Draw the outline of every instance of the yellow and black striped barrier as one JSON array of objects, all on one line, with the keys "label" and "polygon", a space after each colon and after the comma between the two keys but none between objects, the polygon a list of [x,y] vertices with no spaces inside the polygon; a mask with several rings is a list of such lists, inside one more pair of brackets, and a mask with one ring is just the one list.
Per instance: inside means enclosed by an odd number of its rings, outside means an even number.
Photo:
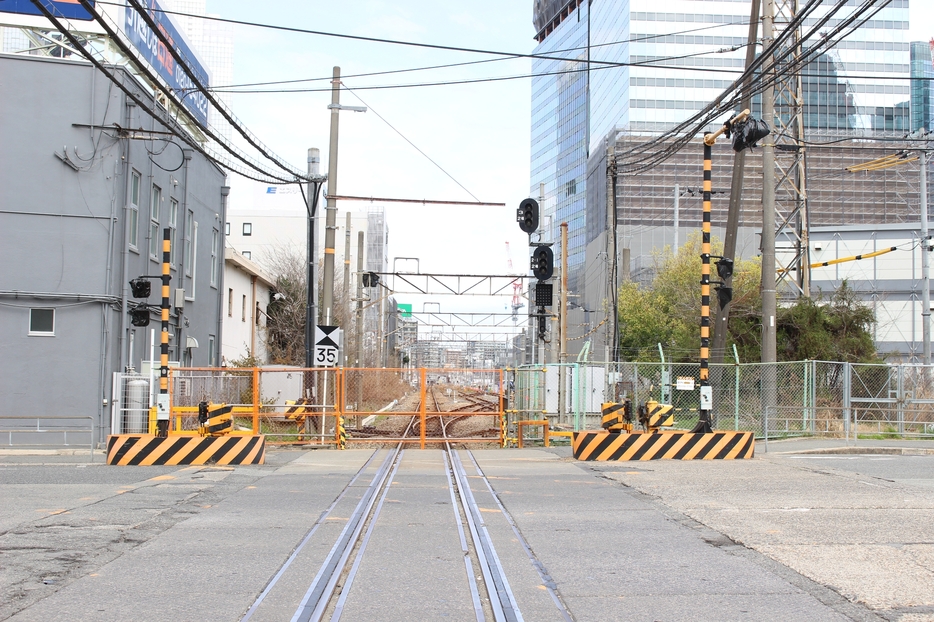
[{"label": "yellow and black striped barrier", "polygon": [[631,401],[627,399],[623,403],[606,402],[602,404],[602,428],[612,432],[619,432],[623,431],[632,432],[632,424]]},{"label": "yellow and black striped barrier", "polygon": [[338,414],[337,421],[337,428],[336,433],[337,448],[342,450],[346,448],[347,435],[344,423],[344,418]]},{"label": "yellow and black striped barrier", "polygon": [[583,461],[643,461],[664,459],[685,460],[751,459],[754,455],[754,438],[752,432],[729,431],[715,431],[711,433],[698,433],[674,431],[658,433],[615,434],[602,431],[581,431],[573,434],[572,449],[574,458]]},{"label": "yellow and black striped barrier", "polygon": [[199,425],[199,433],[203,436],[219,436],[227,434],[232,430],[233,419],[232,416],[233,407],[226,404],[212,404],[202,401],[199,405],[199,413],[198,417]]},{"label": "yellow and black striped barrier", "polygon": [[109,435],[107,445],[107,464],[124,466],[181,465],[198,465],[207,464],[230,465],[254,465],[265,464],[265,435],[214,437],[186,436],[159,437],[154,435],[131,434]]},{"label": "yellow and black striped barrier", "polygon": [[659,427],[665,426],[669,427],[674,425],[673,411],[673,406],[668,404],[662,404],[651,400],[646,403],[644,409],[640,409],[640,421],[646,431],[657,431]]}]

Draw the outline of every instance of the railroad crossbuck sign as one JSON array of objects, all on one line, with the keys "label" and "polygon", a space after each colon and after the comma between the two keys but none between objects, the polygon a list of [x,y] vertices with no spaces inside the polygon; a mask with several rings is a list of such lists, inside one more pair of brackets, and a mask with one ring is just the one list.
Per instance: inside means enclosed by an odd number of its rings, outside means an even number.
[{"label": "railroad crossbuck sign", "polygon": [[317,367],[333,367],[337,365],[339,357],[340,328],[337,326],[316,325],[315,335],[314,364]]}]

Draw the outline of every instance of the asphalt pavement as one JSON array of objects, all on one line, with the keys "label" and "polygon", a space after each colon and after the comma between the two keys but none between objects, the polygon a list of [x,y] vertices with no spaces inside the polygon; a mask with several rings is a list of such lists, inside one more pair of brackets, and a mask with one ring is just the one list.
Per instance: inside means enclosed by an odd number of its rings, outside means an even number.
[{"label": "asphalt pavement", "polygon": [[[572,460],[569,447],[473,451],[479,473],[466,458],[470,486],[525,620],[563,620],[546,589],[550,584],[575,620],[934,620],[934,442],[860,441],[855,449],[835,440],[773,442],[750,461],[585,463]],[[267,453],[267,465],[255,467],[107,467],[84,456],[0,454],[0,594],[0,620],[239,620],[372,452],[353,450],[275,450]],[[440,450],[407,450],[348,598],[343,620],[474,619]],[[349,514],[339,508],[314,534],[257,619],[289,619]]]}]

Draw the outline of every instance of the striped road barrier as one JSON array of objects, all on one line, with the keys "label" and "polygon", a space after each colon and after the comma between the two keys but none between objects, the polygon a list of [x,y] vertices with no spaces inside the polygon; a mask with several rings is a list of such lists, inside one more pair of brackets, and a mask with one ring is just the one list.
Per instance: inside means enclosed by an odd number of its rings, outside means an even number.
[{"label": "striped road barrier", "polygon": [[107,450],[107,464],[124,466],[181,465],[201,465],[206,464],[229,465],[254,465],[265,464],[265,435],[251,435],[219,437],[179,436],[158,437],[154,435],[134,434],[108,435]]},{"label": "striped road barrier", "polygon": [[754,438],[752,432],[729,431],[715,431],[711,433],[698,433],[675,431],[652,433],[615,434],[602,431],[581,431],[573,434],[572,449],[574,458],[583,461],[642,461],[663,459],[682,460],[748,459],[754,457]]}]

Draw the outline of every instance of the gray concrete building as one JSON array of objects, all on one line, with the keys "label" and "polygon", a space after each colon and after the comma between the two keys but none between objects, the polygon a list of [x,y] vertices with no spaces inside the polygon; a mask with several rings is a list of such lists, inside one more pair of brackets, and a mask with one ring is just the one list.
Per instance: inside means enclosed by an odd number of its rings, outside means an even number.
[{"label": "gray concrete building", "polygon": [[[109,432],[114,396],[114,373],[143,367],[155,337],[157,362],[160,325],[158,309],[152,311],[150,325],[133,327],[127,310],[135,305],[127,281],[138,276],[161,274],[163,228],[170,228],[173,243],[171,275],[170,359],[183,365],[206,366],[218,364],[221,333],[223,278],[223,228],[227,190],[224,172],[197,151],[188,148],[172,133],[182,131],[154,101],[157,119],[140,109],[112,81],[84,61],[23,55],[0,55],[0,267],[0,340],[5,358],[0,380],[0,416],[58,416],[93,422],[97,441]],[[114,66],[115,76],[150,103],[154,97],[125,70]],[[157,307],[161,302],[161,284],[155,280],[148,302]]]}]

